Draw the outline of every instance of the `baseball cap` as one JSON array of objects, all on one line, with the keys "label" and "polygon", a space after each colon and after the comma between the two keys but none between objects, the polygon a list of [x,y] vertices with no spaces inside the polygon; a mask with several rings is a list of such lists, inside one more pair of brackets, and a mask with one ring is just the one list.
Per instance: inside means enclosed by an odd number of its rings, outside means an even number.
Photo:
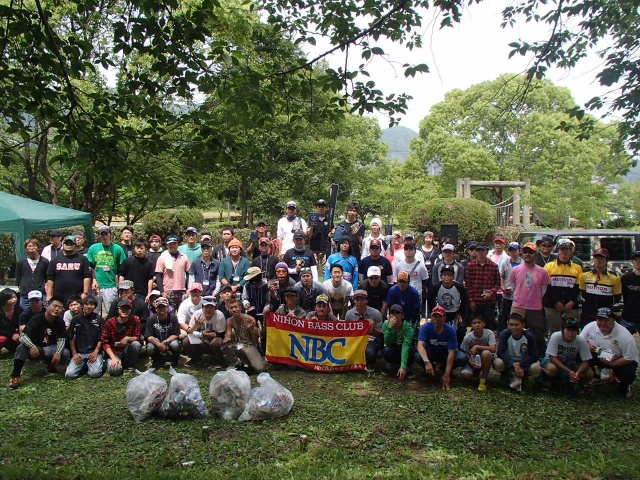
[{"label": "baseball cap", "polygon": [[235,238],[228,242],[228,247],[230,247],[234,246],[242,248],[243,246],[241,241]]},{"label": "baseball cap", "polygon": [[567,239],[560,239],[557,244],[556,246],[558,249],[563,248],[573,248],[574,244],[571,240]]},{"label": "baseball cap", "polygon": [[43,296],[41,291],[37,290],[33,290],[29,292],[27,296],[29,301],[34,300],[42,300]]},{"label": "baseball cap", "polygon": [[370,242],[369,246],[382,246],[382,242],[378,239],[372,239]]},{"label": "baseball cap", "polygon": [[233,287],[229,284],[228,284],[221,286],[220,291],[221,292],[223,292],[227,290],[231,290],[232,288]]},{"label": "baseball cap", "polygon": [[453,267],[446,265],[440,269],[440,275],[441,275],[445,272],[450,272],[453,274],[455,274],[455,270]]},{"label": "baseball cap", "polygon": [[597,310],[597,312],[596,317],[605,318],[609,318],[613,317],[613,313],[611,309],[607,307],[602,307]]},{"label": "baseball cap", "polygon": [[76,239],[74,235],[69,235],[65,237],[63,243],[67,243],[70,242],[74,244],[76,244]]},{"label": "baseball cap", "polygon": [[508,246],[508,250],[520,250],[520,244],[517,242],[510,242]]},{"label": "baseball cap", "polygon": [[527,242],[522,246],[522,250],[529,249],[534,250],[532,251],[537,251],[537,246],[535,243],[531,242]]},{"label": "baseball cap", "polygon": [[392,313],[404,313],[403,307],[401,305],[397,304],[393,304],[389,309],[389,312]]},{"label": "baseball cap", "polygon": [[475,241],[471,241],[467,243],[466,249],[469,250],[475,250],[478,242]]},{"label": "baseball cap", "polygon": [[130,280],[122,280],[118,286],[118,290],[127,290],[133,288],[134,288],[134,282]]},{"label": "baseball cap", "polygon": [[542,243],[553,243],[554,241],[552,237],[548,236],[544,236],[534,242],[538,245]]},{"label": "baseball cap", "polygon": [[294,201],[288,201],[286,205],[287,208],[294,207],[292,208],[297,208],[297,203]]},{"label": "baseball cap", "polygon": [[299,229],[294,232],[293,237],[294,239],[299,238],[303,239],[307,237],[306,236],[304,232],[301,230]]},{"label": "baseball cap", "polygon": [[310,275],[312,275],[312,271],[310,267],[302,267],[299,273],[300,276],[307,274]]},{"label": "baseball cap", "polygon": [[267,220],[261,219],[256,223],[256,226],[263,224],[266,226],[268,225],[266,221]]},{"label": "baseball cap", "polygon": [[494,238],[494,243],[501,243],[505,244],[507,243],[505,239],[503,237],[499,236],[498,236]]},{"label": "baseball cap", "polygon": [[187,235],[189,233],[193,233],[197,234],[198,233],[196,228],[192,226],[188,227],[186,230]]},{"label": "baseball cap", "polygon": [[636,258],[639,258],[640,256],[640,251],[634,251],[631,256],[631,258],[632,260]]},{"label": "baseball cap", "polygon": [[381,271],[379,267],[377,266],[370,266],[367,271],[367,277],[377,276],[381,276]]},{"label": "baseball cap", "polygon": [[85,232],[80,230],[75,230],[77,231],[73,231],[72,235],[76,236],[80,236],[85,237]]},{"label": "baseball cap", "polygon": [[446,244],[442,246],[441,249],[443,252],[446,251],[455,251],[455,248],[453,244]]},{"label": "baseball cap", "polygon": [[290,295],[298,296],[298,292],[296,288],[292,286],[288,286],[290,287],[286,287],[284,293],[285,296]]},{"label": "baseball cap", "polygon": [[200,282],[195,282],[191,284],[188,291],[190,292],[193,291],[203,291],[203,288]]},{"label": "baseball cap", "polygon": [[326,206],[328,205],[326,201],[327,200],[322,199],[318,199],[316,202],[316,206]]},{"label": "baseball cap", "polygon": [[161,237],[158,235],[154,234],[149,237],[149,242],[157,241],[160,242],[162,241]]},{"label": "baseball cap", "polygon": [[[120,308],[127,308],[131,309],[131,304],[129,300],[125,299],[120,299],[118,302],[117,307]],[[165,299],[163,300],[167,301],[167,303],[169,302]]]},{"label": "baseball cap", "polygon": [[175,235],[171,235],[167,237],[166,241],[167,245],[169,243],[178,243],[179,241],[178,237]]},{"label": "baseball cap", "polygon": [[315,304],[322,303],[328,304],[328,296],[326,295],[319,295],[316,297]]},{"label": "baseball cap", "polygon": [[201,248],[206,248],[204,247],[212,248],[212,244],[210,240],[206,240],[201,242]]},{"label": "baseball cap", "polygon": [[409,272],[405,271],[402,271],[398,273],[397,280],[399,281],[401,280],[409,282]]},{"label": "baseball cap", "polygon": [[111,228],[107,225],[103,225],[98,228],[99,233],[111,233]]},{"label": "baseball cap", "polygon": [[61,229],[52,229],[49,234],[50,238],[52,236],[58,236],[62,237],[63,235],[63,233]]},{"label": "baseball cap", "polygon": [[258,242],[260,244],[270,244],[270,239],[267,237],[261,237]]},{"label": "baseball cap", "polygon": [[577,319],[569,317],[570,318],[566,318],[562,321],[561,328],[569,328],[577,330],[579,329],[580,322]]},{"label": "baseball cap", "polygon": [[411,233],[406,233],[404,236],[404,240],[413,239],[414,239],[414,235]]},{"label": "baseball cap", "polygon": [[354,300],[356,298],[368,298],[368,294],[365,290],[359,289],[354,292],[353,296]]},{"label": "baseball cap", "polygon": [[603,256],[608,259],[609,258],[609,254],[608,249],[604,248],[598,248],[593,252],[593,256]]},{"label": "baseball cap", "polygon": [[405,243],[403,248],[406,250],[416,250],[416,246],[415,243],[411,242],[406,242],[408,243]]},{"label": "baseball cap", "polygon": [[164,306],[167,307],[169,306],[169,302],[167,298],[161,297],[159,297],[156,301],[156,308],[160,306]]},{"label": "baseball cap", "polygon": [[158,290],[152,290],[149,295],[149,297],[157,297],[161,296],[161,292]]},{"label": "baseball cap", "polygon": [[477,242],[476,245],[476,250],[487,250],[489,249],[487,244],[484,242]]},{"label": "baseball cap", "polygon": [[441,306],[438,306],[434,307],[431,313],[432,317],[434,315],[439,315],[446,316],[446,312],[444,308]]},{"label": "baseball cap", "polygon": [[217,301],[215,297],[211,296],[204,296],[202,300],[202,306],[217,306]]}]

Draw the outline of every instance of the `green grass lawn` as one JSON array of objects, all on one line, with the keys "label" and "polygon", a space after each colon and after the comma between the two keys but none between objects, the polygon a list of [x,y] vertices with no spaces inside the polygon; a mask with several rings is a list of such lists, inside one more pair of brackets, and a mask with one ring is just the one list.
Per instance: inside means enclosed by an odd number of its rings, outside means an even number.
[{"label": "green grass lawn", "polygon": [[[491,379],[488,392],[480,395],[474,386],[454,379],[451,391],[443,391],[437,382],[418,379],[404,382],[378,375],[367,377],[365,373],[325,374],[297,371],[275,371],[270,374],[293,392],[296,405],[287,417],[269,421],[243,423],[227,422],[217,419],[172,421],[154,418],[135,424],[126,407],[125,388],[133,373],[116,378],[66,380],[59,375],[45,374],[41,363],[26,364],[21,390],[0,389],[0,409],[3,413],[0,429],[0,478],[34,479],[39,478],[140,478],[341,479],[389,478],[504,479],[582,478],[595,479],[640,479],[640,414],[638,395],[631,399],[618,398],[608,386],[593,388],[582,398],[558,392],[543,394],[534,388],[516,394]],[[204,367],[188,370],[196,375],[209,406],[208,389],[214,370]],[[0,379],[7,384],[13,360],[5,355],[0,362]],[[201,426],[211,425],[211,441],[202,442]],[[304,452],[300,447],[299,434],[308,434],[308,448]],[[165,368],[158,373],[169,381],[169,373]],[[194,466],[183,467],[181,463],[192,461]]]}]

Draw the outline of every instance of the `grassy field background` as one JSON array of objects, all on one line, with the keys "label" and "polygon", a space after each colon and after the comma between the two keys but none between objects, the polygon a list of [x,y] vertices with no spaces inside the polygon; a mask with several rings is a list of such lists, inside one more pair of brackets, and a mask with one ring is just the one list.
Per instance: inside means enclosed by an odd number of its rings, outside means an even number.
[{"label": "grassy field background", "polygon": [[[419,379],[402,382],[378,375],[367,377],[366,373],[322,374],[299,371],[275,371],[270,374],[293,392],[295,405],[289,416],[276,420],[244,423],[225,422],[214,416],[208,419],[175,421],[153,418],[136,424],[127,410],[125,388],[134,373],[115,378],[66,380],[59,375],[45,374],[42,364],[30,363],[25,366],[21,390],[0,389],[0,408],[3,420],[0,425],[0,477],[28,479],[44,478],[77,479],[127,478],[350,479],[382,478],[503,479],[639,479],[640,475],[640,412],[637,392],[633,399],[618,398],[608,385],[594,388],[581,398],[559,392],[544,394],[532,388],[518,394],[490,379],[489,390],[481,395],[472,384],[453,379],[451,391],[443,391],[438,382]],[[215,371],[211,368],[177,369],[196,375],[209,408],[208,385]],[[0,361],[0,376],[8,382],[13,360],[5,355]],[[201,426],[211,425],[211,441],[202,442]],[[299,434],[309,435],[306,452],[300,448]],[[169,381],[167,368],[157,373]],[[194,462],[193,466],[183,467],[183,462]]]}]

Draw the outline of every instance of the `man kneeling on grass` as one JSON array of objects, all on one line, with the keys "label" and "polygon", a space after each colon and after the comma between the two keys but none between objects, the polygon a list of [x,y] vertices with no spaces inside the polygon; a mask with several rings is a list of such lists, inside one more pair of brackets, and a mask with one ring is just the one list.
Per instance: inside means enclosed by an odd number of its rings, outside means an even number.
[{"label": "man kneeling on grass", "polygon": [[102,338],[102,318],[95,311],[97,304],[96,298],[92,296],[88,296],[82,302],[82,310],[80,314],[74,316],[70,322],[69,331],[69,342],[72,358],[65,372],[65,377],[71,379],[77,378],[86,366],[88,376],[92,378],[100,377],[103,373]]},{"label": "man kneeling on grass", "polygon": [[181,332],[177,316],[169,313],[169,300],[161,297],[156,300],[156,314],[151,316],[148,321],[146,327],[145,335],[147,342],[147,353],[152,361],[152,368],[161,368],[168,360],[175,369],[178,365],[182,346],[179,337]]},{"label": "man kneeling on grass", "polygon": [[478,387],[478,391],[483,392],[487,389],[487,380],[497,348],[494,332],[485,328],[486,324],[484,318],[481,314],[474,314],[471,324],[471,332],[467,333],[464,338],[460,347],[460,350],[468,354],[469,360],[468,364],[464,366],[461,372],[461,376],[466,379],[477,378],[481,372],[481,376]]},{"label": "man kneeling on grass", "polygon": [[523,317],[518,313],[511,313],[508,320],[508,328],[500,333],[497,355],[499,356],[494,360],[493,365],[494,369],[504,375],[507,372],[511,374],[510,387],[521,392],[522,384],[522,380],[528,375],[534,378],[540,376],[541,370],[536,344],[536,341],[532,333],[524,330],[525,326]]},{"label": "man kneeling on grass", "polygon": [[589,368],[591,353],[587,343],[578,333],[580,322],[574,318],[565,318],[561,324],[561,331],[553,333],[550,338],[545,357],[541,362],[542,369],[543,391],[549,391],[554,383],[559,383],[573,385],[575,394],[584,394],[583,383],[593,379],[593,373]]},{"label": "man kneeling on grass", "polygon": [[107,320],[103,328],[102,337],[102,347],[108,357],[107,362],[107,370],[111,376],[117,376],[122,375],[124,367],[134,371],[135,364],[141,349],[140,339],[142,334],[140,321],[138,317],[131,314],[131,306],[128,300],[121,298],[118,302],[118,315]]},{"label": "man kneeling on grass", "polygon": [[450,324],[445,323],[447,315],[443,307],[437,305],[432,311],[431,321],[426,322],[421,328],[419,333],[417,351],[415,355],[415,359],[418,364],[424,366],[425,373],[429,376],[435,376],[435,372],[434,363],[441,364],[444,371],[441,381],[444,389],[449,389],[452,370],[458,367],[462,367],[467,364],[468,360],[467,356],[459,350],[456,335],[456,331]]},{"label": "man kneeling on grass", "polygon": [[252,368],[258,372],[262,372],[265,368],[265,363],[263,358],[257,348],[259,339],[259,332],[257,323],[254,317],[242,313],[241,301],[232,298],[228,303],[229,312],[232,316],[227,319],[227,328],[224,340],[225,345],[224,350],[225,357],[231,366],[237,366],[246,369]]},{"label": "man kneeling on grass", "polygon": [[389,309],[389,320],[383,323],[382,328],[384,339],[383,355],[386,362],[386,367],[383,373],[387,375],[397,369],[397,375],[400,380],[407,378],[412,378],[416,377],[411,367],[414,360],[415,351],[413,347],[414,330],[410,322],[404,322],[404,311],[402,306],[398,304],[394,304]]},{"label": "man kneeling on grass", "polygon": [[14,366],[8,387],[14,389],[21,387],[21,371],[27,360],[35,360],[42,359],[48,372],[56,373],[58,363],[67,361],[70,355],[69,350],[65,349],[66,327],[61,315],[64,309],[64,301],[62,297],[53,296],[50,300],[44,313],[33,316],[28,322],[21,334],[19,339],[20,343],[17,348],[14,358]]}]

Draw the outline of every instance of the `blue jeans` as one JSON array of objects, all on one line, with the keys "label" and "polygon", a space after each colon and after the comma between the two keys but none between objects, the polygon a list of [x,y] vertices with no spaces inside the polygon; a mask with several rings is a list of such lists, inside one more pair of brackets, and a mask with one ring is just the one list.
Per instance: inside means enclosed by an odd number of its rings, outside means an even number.
[{"label": "blue jeans", "polygon": [[80,364],[77,364],[72,357],[65,372],[65,377],[71,379],[77,378],[81,373],[85,365],[87,369],[87,375],[91,378],[99,378],[103,373],[103,369],[104,361],[101,352],[97,357],[95,361],[91,362],[89,360],[89,354],[79,354],[82,360]]},{"label": "blue jeans", "polygon": [[[442,368],[445,370],[448,356],[448,352],[443,354],[436,354],[427,350],[427,353],[430,361],[434,364],[442,364]],[[463,352],[457,349],[452,369],[453,368],[462,367],[468,363],[468,355]],[[418,351],[415,354],[415,360],[418,364],[424,368],[425,364]]]},{"label": "blue jeans", "polygon": [[124,350],[117,355],[121,362],[119,366],[115,369],[111,369],[112,362],[111,358],[107,359],[107,369],[111,376],[117,376],[122,375],[124,368],[129,368],[134,367],[142,346],[140,342],[134,341],[129,344]]},{"label": "blue jeans", "polygon": [[[40,354],[35,360],[42,360],[48,363],[51,361],[57,349],[57,345],[49,345],[44,347],[38,347]],[[33,360],[30,353],[30,349],[21,343],[17,348],[14,358],[20,360],[24,361],[29,360]],[[70,351],[65,348],[61,354],[61,358],[60,363],[65,363],[69,359],[70,355]]]},{"label": "blue jeans", "polygon": [[[396,365],[400,366],[402,359],[401,360],[402,346],[400,345],[395,345],[391,346],[384,346],[383,351],[383,356],[386,362],[391,365]],[[411,366],[414,361],[415,350],[412,346],[409,350],[407,361],[407,368]]]},{"label": "blue jeans", "polygon": [[174,362],[178,360],[180,356],[181,350],[181,344],[179,340],[174,340],[168,344],[168,348],[165,352],[161,352],[153,343],[149,342],[147,344],[147,353],[154,363],[156,362],[164,364],[167,361]]}]

